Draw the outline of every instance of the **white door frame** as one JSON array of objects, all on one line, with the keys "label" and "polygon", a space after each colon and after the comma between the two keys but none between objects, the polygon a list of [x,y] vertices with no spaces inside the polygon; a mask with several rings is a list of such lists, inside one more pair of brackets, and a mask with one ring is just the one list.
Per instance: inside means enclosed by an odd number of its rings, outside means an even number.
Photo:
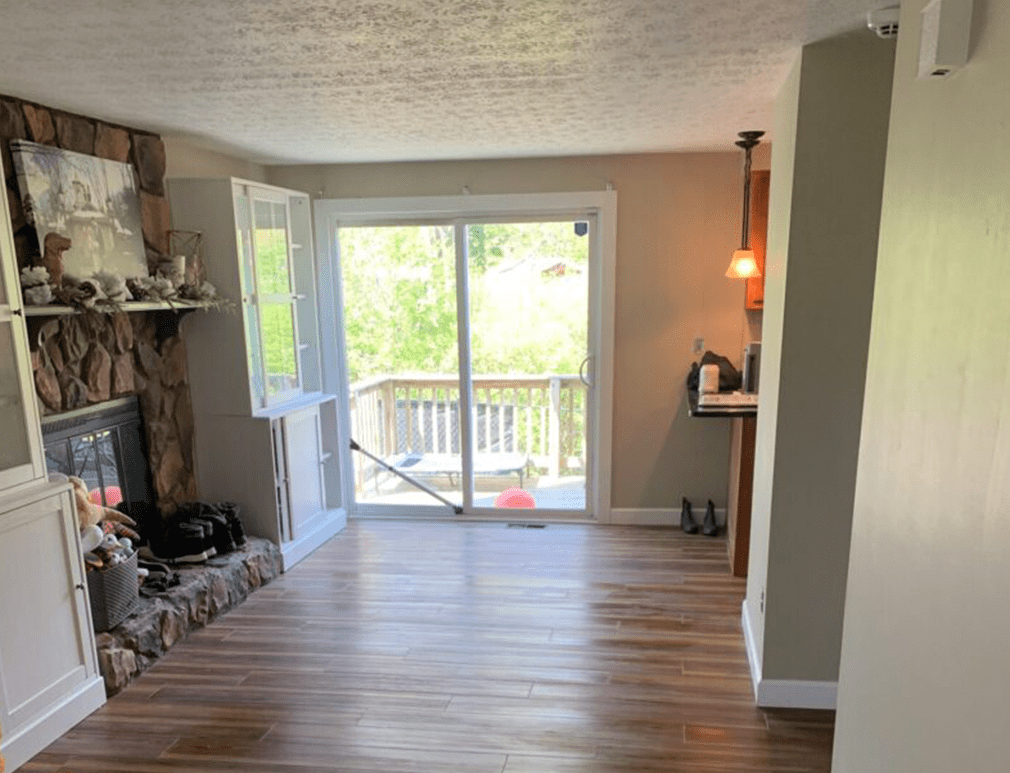
[{"label": "white door frame", "polygon": [[[590,246],[589,302],[590,306],[589,351],[595,354],[590,369],[595,396],[589,416],[595,435],[595,452],[588,448],[586,507],[591,520],[600,523],[611,523],[611,493],[616,244],[616,192],[612,191],[589,192],[447,196],[359,199],[318,199],[314,205],[318,269],[322,291],[331,291],[333,318],[320,320],[337,333],[326,342],[336,347],[336,357],[323,356],[323,389],[339,397],[339,448],[349,449],[350,436],[349,391],[343,322],[342,284],[339,269],[339,247],[336,236],[339,227],[387,225],[433,222],[458,224],[479,221],[489,222],[562,219],[588,220],[595,243]],[[387,514],[392,516],[416,514],[417,507],[409,506],[354,504],[353,464],[349,450],[341,455],[342,500],[351,516]],[[510,513],[499,508],[468,508],[464,517],[500,520]],[[536,510],[536,520],[573,522],[572,513],[561,510]],[[466,274],[457,270],[457,299],[465,290]],[[469,319],[458,319],[460,340],[469,335]],[[470,491],[473,475],[472,468],[462,476],[463,492]],[[457,244],[457,266],[465,264],[459,254],[466,244]],[[329,317],[329,303],[321,304],[321,312]],[[470,368],[461,355],[460,369]]]}]

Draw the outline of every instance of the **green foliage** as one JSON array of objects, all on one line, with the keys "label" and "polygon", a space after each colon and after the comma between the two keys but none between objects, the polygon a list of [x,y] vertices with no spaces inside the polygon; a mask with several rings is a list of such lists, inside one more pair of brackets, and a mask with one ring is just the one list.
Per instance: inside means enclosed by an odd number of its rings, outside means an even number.
[{"label": "green foliage", "polygon": [[293,326],[292,307],[291,303],[262,303],[259,310],[262,315],[261,326],[264,342],[263,349],[270,392],[283,391],[290,388],[296,373],[296,357]]},{"label": "green foliage", "polygon": [[[473,374],[522,374],[575,373],[587,350],[588,238],[576,236],[571,222],[557,223],[489,224],[469,227],[467,239],[470,273]],[[348,365],[351,383],[382,374],[452,374],[458,370],[455,258],[452,226],[365,227],[340,229]]]}]

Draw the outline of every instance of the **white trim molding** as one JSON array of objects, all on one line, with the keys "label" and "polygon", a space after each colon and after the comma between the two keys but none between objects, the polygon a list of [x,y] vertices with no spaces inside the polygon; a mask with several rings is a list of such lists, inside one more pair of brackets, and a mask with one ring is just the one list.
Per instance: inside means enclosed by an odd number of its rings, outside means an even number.
[{"label": "white trim molding", "polygon": [[827,709],[835,710],[837,702],[837,681],[795,680],[774,680],[762,678],[762,670],[747,602],[744,600],[742,610],[742,625],[756,705],[763,708]]},{"label": "white trim molding", "polygon": [[835,710],[837,702],[837,682],[806,680],[762,680],[758,685],[756,702],[759,707],[768,708],[823,709]]},{"label": "white trim molding", "polygon": [[[612,508],[610,525],[654,526],[671,526],[679,528],[680,524],[680,508]],[[726,525],[726,508],[716,507],[715,512],[717,523],[722,527]],[[704,517],[705,511],[704,507],[693,507],[693,516],[700,525]]]}]

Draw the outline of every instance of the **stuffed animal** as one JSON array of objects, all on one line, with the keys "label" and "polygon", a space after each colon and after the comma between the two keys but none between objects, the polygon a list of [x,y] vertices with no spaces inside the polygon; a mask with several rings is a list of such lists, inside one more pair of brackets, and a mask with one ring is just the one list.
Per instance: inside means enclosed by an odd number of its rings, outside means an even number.
[{"label": "stuffed animal", "polygon": [[127,286],[126,279],[110,272],[100,271],[95,274],[93,279],[99,283],[101,290],[105,297],[113,301],[120,302],[134,300]]},{"label": "stuffed animal", "polygon": [[83,530],[92,525],[96,525],[103,521],[110,521],[132,527],[137,525],[133,519],[117,510],[92,503],[89,498],[87,486],[83,480],[78,477],[70,476],[69,480],[73,487],[79,522],[79,528]]}]

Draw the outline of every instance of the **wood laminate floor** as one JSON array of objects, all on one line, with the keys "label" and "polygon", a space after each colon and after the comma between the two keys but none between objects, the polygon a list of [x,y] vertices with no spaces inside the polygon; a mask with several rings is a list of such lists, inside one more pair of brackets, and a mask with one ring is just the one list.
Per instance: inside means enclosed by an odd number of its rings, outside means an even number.
[{"label": "wood laminate floor", "polygon": [[807,772],[829,770],[834,715],[827,712],[763,712],[754,708],[739,619],[745,581],[729,576],[725,542],[663,529],[551,525],[543,529],[508,528],[504,525],[358,521],[286,575],[253,594],[245,603],[176,647],[130,687],[22,768],[25,772],[122,773],[323,773],[652,773],[660,771]]}]

